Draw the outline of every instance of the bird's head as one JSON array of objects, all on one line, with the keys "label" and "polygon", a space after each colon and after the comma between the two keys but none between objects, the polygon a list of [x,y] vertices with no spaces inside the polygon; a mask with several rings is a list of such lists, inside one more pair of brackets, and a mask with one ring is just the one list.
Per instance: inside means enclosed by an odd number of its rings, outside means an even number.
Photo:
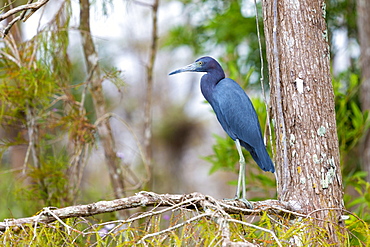
[{"label": "bird's head", "polygon": [[174,71],[173,71],[168,75],[171,75],[183,72],[210,72],[210,71],[219,69],[219,70],[223,71],[219,63],[214,59],[210,57],[206,56],[207,57],[202,57],[198,59],[193,63],[186,66],[178,69]]}]

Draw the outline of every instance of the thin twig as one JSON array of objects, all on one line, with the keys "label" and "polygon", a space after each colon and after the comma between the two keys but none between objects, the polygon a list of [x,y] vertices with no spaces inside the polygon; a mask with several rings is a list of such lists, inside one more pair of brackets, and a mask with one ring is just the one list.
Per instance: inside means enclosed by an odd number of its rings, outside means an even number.
[{"label": "thin twig", "polygon": [[50,0],[41,0],[35,3],[25,4],[11,9],[4,13],[5,14],[0,15],[0,21],[2,21],[7,18],[11,16],[12,15],[16,14],[25,10],[35,9],[36,10],[40,8],[48,2]]},{"label": "thin twig", "polygon": [[3,30],[3,38],[8,34],[10,30],[16,22],[20,20],[21,18],[21,16],[18,16],[16,17],[8,23],[8,24]]},{"label": "thin twig", "polygon": [[[265,130],[264,136],[269,135],[270,142],[271,148],[273,145],[272,138],[272,134],[270,122],[271,121],[270,117],[269,104],[267,101],[264,86],[264,63],[262,47],[261,41],[261,37],[259,27],[259,18],[257,5],[257,1],[255,0],[254,0],[256,16],[256,25],[258,42],[259,50],[260,61],[261,65],[260,72],[261,75],[260,80],[262,91],[263,98],[265,105],[267,116],[266,122],[269,132],[267,135]],[[264,138],[265,145],[266,147],[267,142],[266,138]],[[273,157],[275,157],[274,150],[272,147]]]},{"label": "thin twig", "polygon": [[141,157],[145,168],[147,173],[147,177],[144,179],[143,183],[144,183],[148,182],[150,170],[149,168],[148,161],[144,153],[143,146],[142,148],[141,143],[136,135],[130,126],[118,115],[114,113],[110,112],[111,113],[107,113],[97,119],[94,124],[95,126],[99,126],[101,124],[106,120],[112,117],[113,117],[123,124],[131,134],[135,140],[137,146]]},{"label": "thin twig", "polygon": [[[279,120],[277,122],[276,129],[281,129],[282,133],[281,134],[281,138],[283,145],[282,149],[283,155],[283,161],[281,173],[282,171],[284,178],[285,181],[290,181],[288,176],[289,172],[287,150],[287,141],[285,123],[284,118],[283,107],[283,103],[281,90],[280,79],[280,69],[279,54],[277,37],[278,21],[278,5],[277,0],[273,0],[273,54],[275,65],[275,78],[276,98],[275,103],[276,101],[278,116],[276,116]],[[285,194],[288,182],[283,183],[283,188],[281,192],[282,195]],[[276,171],[274,175],[278,178]],[[276,135],[280,135],[279,133]]]},{"label": "thin twig", "polygon": [[277,237],[274,232],[268,229],[266,229],[250,223],[238,220],[230,218],[225,220],[229,222],[234,222],[234,223],[246,225],[246,226],[254,228],[258,230],[266,232],[272,235],[276,242],[279,247],[282,247],[282,245],[278,238]]},{"label": "thin twig", "polygon": [[68,235],[70,235],[71,231],[71,227],[69,226],[65,223],[56,215],[50,210],[51,209],[47,207],[43,209],[43,212],[41,212],[40,216],[45,213],[48,214],[52,215],[56,220],[64,226],[66,227]]},{"label": "thin twig", "polygon": [[161,231],[150,234],[145,235],[138,243],[139,244],[144,244],[144,240],[148,238],[160,235],[174,230],[182,227],[183,226],[188,224],[192,222],[200,220],[202,218],[209,216],[211,216],[212,215],[208,213],[205,213],[201,214],[191,218],[190,219],[176,225],[168,228]]},{"label": "thin twig", "polygon": [[16,61],[16,63],[19,67],[23,67],[21,60],[20,52],[18,48],[18,45],[15,40],[13,36],[14,35],[9,35],[8,37],[3,39],[7,47],[11,50],[12,54],[12,55]]},{"label": "thin twig", "polygon": [[[23,11],[21,15],[20,16],[22,20],[25,16],[27,11]],[[34,0],[28,0],[27,4],[31,4],[33,1]],[[40,24],[39,22],[38,24]]]},{"label": "thin twig", "polygon": [[89,72],[88,77],[85,84],[84,82],[84,84],[81,96],[80,109],[79,108],[80,114],[82,114],[85,108],[84,107],[86,95],[89,84],[91,84],[91,81],[93,77],[94,72],[96,69],[98,65],[97,62]]},{"label": "thin twig", "polygon": [[[38,138],[38,132],[37,128],[36,117],[34,112],[35,110],[31,107],[29,102],[27,102],[26,109],[26,113],[27,125],[29,141],[29,147],[30,153],[32,156],[33,165],[38,168],[40,165],[38,156],[39,154],[37,150]],[[26,165],[29,159],[25,159],[24,164],[24,171],[25,173]]]},{"label": "thin twig", "polygon": [[[31,240],[30,247],[32,243],[36,238],[37,236],[37,227],[38,221],[37,219],[34,223],[33,230],[33,236]],[[38,215],[39,216],[38,219],[42,216],[40,215],[42,214]]]},{"label": "thin twig", "polygon": [[[13,25],[20,20],[25,21],[34,13],[39,9],[45,5],[49,0],[41,0],[35,3],[32,3],[32,0],[29,0],[27,4],[22,5],[11,9],[5,12],[4,14],[0,15],[0,22],[8,18],[21,12],[23,12],[18,16],[13,18],[8,24],[2,31],[2,38],[6,38],[5,37],[9,32]],[[31,11],[27,14],[28,9],[29,10]]]}]

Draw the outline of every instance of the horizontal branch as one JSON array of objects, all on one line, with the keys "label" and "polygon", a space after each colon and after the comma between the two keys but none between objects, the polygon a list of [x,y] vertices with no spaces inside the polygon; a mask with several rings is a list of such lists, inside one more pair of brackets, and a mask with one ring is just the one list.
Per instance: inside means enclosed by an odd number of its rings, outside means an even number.
[{"label": "horizontal branch", "polygon": [[158,207],[174,207],[190,209],[205,210],[209,209],[214,210],[221,209],[227,213],[232,214],[243,214],[247,215],[254,214],[258,215],[266,211],[272,211],[276,214],[288,213],[302,216],[306,216],[290,211],[293,208],[286,202],[280,202],[276,200],[270,200],[251,202],[254,208],[249,210],[243,202],[232,200],[218,200],[206,195],[196,192],[189,194],[180,195],[162,194],[158,194],[151,192],[147,192],[143,191],[133,196],[109,201],[101,201],[89,204],[72,206],[61,208],[53,208],[51,207],[45,208],[37,215],[31,217],[15,219],[6,219],[0,223],[0,231],[4,231],[9,227],[20,227],[25,224],[51,223],[57,220],[78,217],[84,217],[127,209],[141,207],[155,206]]}]

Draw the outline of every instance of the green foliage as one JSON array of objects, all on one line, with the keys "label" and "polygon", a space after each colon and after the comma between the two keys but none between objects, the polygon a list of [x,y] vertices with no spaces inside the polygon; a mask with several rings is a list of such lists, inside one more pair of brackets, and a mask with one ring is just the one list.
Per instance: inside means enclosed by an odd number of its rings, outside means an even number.
[{"label": "green foliage", "polygon": [[[24,41],[16,40],[10,33],[5,39],[1,40],[0,57],[0,118],[1,128],[6,134],[0,141],[0,159],[1,163],[0,172],[1,188],[4,193],[0,206],[0,218],[28,215],[41,205],[63,206],[72,204],[76,201],[82,179],[82,172],[87,159],[89,148],[94,145],[96,136],[95,115],[87,82],[83,64],[79,61],[72,63],[69,58],[70,22],[72,12],[70,0],[50,6],[58,7],[51,15],[47,15],[48,23],[39,25],[37,29],[38,33],[30,39]],[[123,84],[119,70],[106,65],[102,70],[102,80],[108,80],[119,87]],[[27,148],[25,157],[20,157],[18,162],[14,161],[15,154],[14,149]],[[113,6],[110,0],[103,3],[104,11]]]},{"label": "green foliage", "polygon": [[20,200],[18,196],[14,192],[19,188],[19,184],[22,180],[18,177],[14,176],[12,172],[3,172],[1,169],[0,176],[1,181],[0,186],[1,195],[0,200],[1,211],[0,209],[0,220],[11,217],[21,217],[25,215],[31,215],[40,208],[33,202],[35,201],[27,200]]},{"label": "green foliage", "polygon": [[366,246],[370,246],[370,183],[366,182],[366,172],[360,171],[352,172],[344,176],[344,181],[343,181],[345,189],[344,200],[346,207],[354,213],[348,216],[351,216],[346,222],[347,227],[351,233],[349,236],[351,241],[351,246],[361,245],[361,241],[362,242],[366,243]]},{"label": "green foliage", "polygon": [[10,114],[15,114],[20,111],[25,111],[27,106],[34,107],[40,107],[44,106],[48,103],[48,99],[51,95],[53,86],[55,86],[54,80],[48,70],[39,66],[36,69],[24,67],[2,66],[0,64],[0,70],[2,82],[0,85],[0,89],[2,92],[0,100],[6,104],[3,104],[3,108],[7,108]]},{"label": "green foliage", "polygon": [[104,76],[105,74],[104,79],[110,80],[117,88],[118,89],[119,89],[124,86],[125,86],[125,83],[123,79],[122,78],[122,71],[114,67],[109,67],[107,68],[103,68]]},{"label": "green foliage", "polygon": [[214,136],[216,143],[212,148],[213,148],[213,154],[202,158],[212,164],[212,166],[209,172],[211,174],[219,170],[231,171],[235,172],[237,168],[236,169],[236,165],[238,161],[237,150],[236,150],[234,141],[231,138],[227,137],[222,137],[214,134],[213,137]]},{"label": "green foliage", "polygon": [[[17,133],[0,140],[0,152],[3,166],[0,174],[2,182],[11,162],[6,152],[11,146],[20,145],[28,147],[23,167],[12,170],[11,177],[15,181],[6,188],[8,197],[13,198],[0,206],[5,218],[14,213],[18,213],[22,206],[25,214],[30,211],[34,211],[42,205],[64,206],[71,203],[75,197],[74,186],[76,182],[72,179],[71,156],[75,155],[87,143],[93,143],[95,136],[95,128],[88,121],[84,110],[72,95],[69,86],[71,78],[72,70],[67,53],[69,38],[68,31],[70,11],[69,1],[65,1],[54,17],[53,21],[30,40],[21,43],[15,41],[11,35],[3,40],[3,48],[1,48],[0,71],[0,100],[1,104],[0,113],[1,128],[12,133]],[[76,153],[66,146],[71,144],[65,141],[68,134]]]},{"label": "green foliage", "polygon": [[[40,60],[32,60],[28,59],[36,52],[36,41],[32,41],[17,47],[6,47],[3,51],[11,56],[17,53],[18,60],[14,62],[8,59],[2,59],[0,66],[0,89],[2,92],[0,100],[2,103],[2,110],[0,118],[5,129],[16,126],[23,129],[26,126],[33,129],[31,138],[35,138],[34,141],[38,140],[34,147],[39,163],[32,166],[28,170],[32,183],[29,185],[32,186],[28,196],[21,199],[28,200],[43,199],[43,202],[49,205],[56,203],[55,197],[65,197],[65,192],[61,193],[65,186],[59,183],[65,183],[64,175],[61,170],[65,170],[68,163],[67,159],[59,159],[56,154],[49,155],[47,145],[43,145],[42,139],[49,141],[51,135],[47,131],[52,123],[51,113],[48,108],[53,95],[60,93],[60,81],[57,74],[50,70],[49,66]],[[18,135],[17,140],[17,144],[23,144],[28,143],[25,136]],[[1,148],[6,148],[14,143],[4,140]],[[23,187],[18,191],[27,192]],[[32,127],[30,121],[34,122]]]},{"label": "green foliage", "polygon": [[350,208],[366,222],[370,223],[370,183],[366,182],[366,172],[361,171],[357,171],[346,176],[345,175],[344,184],[347,189],[350,188],[355,190],[356,194],[350,193],[345,193],[344,198],[347,207]]},{"label": "green foliage", "polygon": [[[61,207],[67,205],[72,201],[69,194],[68,179],[67,175],[68,163],[67,152],[58,151],[56,154],[49,150],[47,155],[41,157],[39,167],[30,166],[29,168],[28,175],[34,183],[26,184],[24,185],[20,184],[17,192],[15,192],[19,201],[24,200],[29,200],[35,203],[34,207],[38,205]],[[48,147],[45,143],[43,147]],[[39,202],[38,204],[34,202]]]},{"label": "green foliage", "polygon": [[[349,154],[355,152],[354,148],[358,145],[363,135],[370,127],[369,111],[362,112],[360,108],[359,97],[360,80],[358,75],[350,73],[344,73],[333,79],[333,84],[335,96],[335,105],[338,135],[342,163],[358,163],[358,161],[352,160],[352,162],[345,162],[345,160],[351,158]],[[356,167],[351,167],[347,164],[345,168],[347,169],[356,169]]]}]

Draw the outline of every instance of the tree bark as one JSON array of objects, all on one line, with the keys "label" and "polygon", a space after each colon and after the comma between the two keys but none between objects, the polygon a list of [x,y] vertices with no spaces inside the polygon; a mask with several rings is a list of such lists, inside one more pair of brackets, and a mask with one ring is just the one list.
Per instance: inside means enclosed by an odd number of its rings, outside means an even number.
[{"label": "tree bark", "polygon": [[[357,23],[359,36],[359,40],[361,52],[360,62],[361,72],[361,78],[362,82],[361,85],[360,96],[361,106],[363,111],[370,111],[370,47],[370,0],[357,0]],[[361,157],[364,170],[368,172],[367,181],[370,182],[370,131],[368,130],[364,136],[362,147]]]},{"label": "tree bark", "polygon": [[335,244],[343,243],[340,234],[344,231],[340,222],[341,213],[344,208],[342,197],[343,193],[341,171],[339,159],[339,150],[336,127],[334,96],[330,73],[329,47],[325,19],[325,1],[301,1],[275,0],[271,1],[263,0],[264,30],[266,39],[267,53],[271,91],[271,101],[276,139],[276,155],[275,160],[278,183],[278,194],[279,200],[293,202],[304,211],[319,219],[314,225],[326,230],[327,242]]}]

